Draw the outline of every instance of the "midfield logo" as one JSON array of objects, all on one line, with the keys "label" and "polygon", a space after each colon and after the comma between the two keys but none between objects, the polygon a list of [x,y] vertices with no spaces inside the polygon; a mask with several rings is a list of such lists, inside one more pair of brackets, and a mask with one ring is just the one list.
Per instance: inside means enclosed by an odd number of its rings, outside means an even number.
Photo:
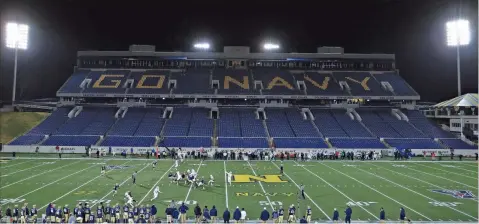
[{"label": "midfield logo", "polygon": [[132,167],[132,166],[115,165],[108,165],[107,167],[106,165],[106,169],[112,170],[115,169],[115,170],[118,169],[126,169]]},{"label": "midfield logo", "polygon": [[475,196],[471,191],[465,190],[457,190],[437,189],[433,189],[432,192],[449,195],[455,197],[453,198],[466,199],[470,199],[475,198]]},{"label": "midfield logo", "polygon": [[233,182],[236,183],[251,183],[259,181],[267,183],[283,183],[287,182],[286,180],[282,180],[281,177],[281,175],[263,175],[259,176],[249,175],[242,175],[244,174],[239,175],[235,174],[234,176],[233,174]]}]

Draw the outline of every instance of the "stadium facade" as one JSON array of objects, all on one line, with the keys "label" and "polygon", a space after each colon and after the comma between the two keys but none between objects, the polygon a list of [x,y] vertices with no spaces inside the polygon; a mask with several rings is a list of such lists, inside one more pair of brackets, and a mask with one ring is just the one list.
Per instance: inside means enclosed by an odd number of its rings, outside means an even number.
[{"label": "stadium facade", "polygon": [[400,76],[393,54],[347,54],[340,48],[323,47],[318,49],[318,53],[251,53],[248,47],[225,47],[223,52],[156,52],[152,46],[131,46],[129,51],[79,51],[75,71],[56,94],[60,99],[58,108],[40,124],[5,146],[5,151],[32,151],[37,148],[45,152],[54,152],[57,146],[68,152],[84,152],[84,146],[111,148],[118,151],[133,149],[137,151],[148,151],[157,147],[208,148],[258,148],[344,150],[378,150],[390,152],[395,149],[412,149],[417,153],[424,151],[442,151],[448,154],[451,148],[464,155],[471,155],[477,152],[477,145],[464,141],[427,119],[415,106],[421,96]]}]

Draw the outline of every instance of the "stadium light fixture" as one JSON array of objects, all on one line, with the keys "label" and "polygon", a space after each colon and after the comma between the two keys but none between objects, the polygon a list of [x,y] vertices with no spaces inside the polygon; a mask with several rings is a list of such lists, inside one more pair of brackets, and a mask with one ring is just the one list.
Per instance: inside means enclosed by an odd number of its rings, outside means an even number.
[{"label": "stadium light fixture", "polygon": [[20,24],[12,22],[10,22],[6,24],[6,47],[15,49],[14,72],[13,82],[12,99],[12,105],[14,105],[15,101],[16,87],[17,65],[18,53],[18,49],[25,50],[27,49],[28,44],[28,40],[29,26],[25,24]]},{"label": "stadium light fixture", "polygon": [[469,45],[471,39],[471,35],[469,25],[469,21],[462,19],[456,19],[458,20],[453,20],[446,23],[446,39],[447,45],[452,47],[456,47],[457,72],[458,96],[461,96],[461,84],[460,53],[460,47],[463,46]]},{"label": "stadium light fixture", "polygon": [[280,48],[281,47],[277,44],[269,43],[265,43],[267,44],[264,44],[263,48],[266,50],[275,50]]},{"label": "stadium light fixture", "polygon": [[210,44],[208,43],[196,43],[195,45],[194,43],[194,48],[203,50],[207,50],[210,49]]}]

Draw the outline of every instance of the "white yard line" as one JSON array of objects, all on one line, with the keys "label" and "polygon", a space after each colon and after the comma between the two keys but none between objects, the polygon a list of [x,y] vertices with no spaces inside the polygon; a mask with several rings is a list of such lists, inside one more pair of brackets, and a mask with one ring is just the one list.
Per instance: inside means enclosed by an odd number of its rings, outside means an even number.
[{"label": "white yard line", "polygon": [[158,184],[165,176],[174,166],[174,163],[159,179],[152,187],[145,195],[140,201],[138,204],[141,204],[150,193]]},{"label": "white yard line", "polygon": [[[113,191],[112,189],[111,191],[110,191],[103,197],[99,200],[98,200],[90,206],[93,207],[97,204],[110,195]],[[119,186],[121,186],[127,182],[127,181],[131,179],[131,176],[130,176],[122,182]],[[151,164],[148,164],[146,165],[136,173],[140,173],[141,172]],[[140,203],[142,202],[138,203],[138,206]]]},{"label": "white yard line", "polygon": [[422,173],[427,175],[434,176],[434,177],[450,181],[461,185],[476,189],[477,189],[479,188],[471,185],[469,185],[465,184],[461,182],[456,181],[451,179],[440,176],[435,175],[427,172],[421,171],[417,169],[413,169],[408,167],[405,168],[412,170],[413,170],[413,171]]},{"label": "white yard line", "polygon": [[479,172],[476,170],[466,169],[459,167],[453,166],[455,167],[449,167],[452,169],[458,169],[463,170],[467,172],[475,173]]},{"label": "white yard line", "polygon": [[[96,177],[84,183],[70,191],[66,193],[58,198],[54,199],[52,202],[58,201],[59,200],[69,195],[73,192],[86,185],[100,177],[104,175],[101,174]],[[48,206],[49,204],[49,203],[38,209],[41,210]],[[130,160],[120,165],[123,165],[131,161],[132,160]],[[113,171],[113,169],[109,170],[106,173]]]},{"label": "white yard line", "polygon": [[473,167],[477,169],[479,168],[478,164],[477,163],[476,161],[475,165],[470,165],[470,163],[463,163],[461,164],[469,167]]},{"label": "white yard line", "polygon": [[[434,199],[419,192],[413,190],[409,188],[399,184],[381,176],[370,172],[362,169],[358,167],[355,168],[376,177],[377,177],[393,184],[397,186],[407,190],[418,195],[423,197],[434,202],[438,202],[438,201]],[[479,220],[477,218],[473,216],[461,211],[454,208],[450,206],[445,206],[457,212],[469,217],[470,218],[474,218],[475,220]]]},{"label": "white yard line", "polygon": [[[349,197],[338,189],[322,178],[315,173],[306,168],[307,167],[302,166],[303,170],[304,169],[315,176],[328,185],[339,193],[345,197],[350,201],[354,202],[356,201]],[[364,206],[359,205],[359,207],[365,211],[373,217],[375,218],[373,219],[377,219],[377,217],[372,213],[363,207]],[[297,164],[299,165],[300,164],[296,162],[296,164]]]},{"label": "white yard line", "polygon": [[[0,168],[3,168],[1,169],[6,168],[19,165],[24,163],[31,162],[29,161],[23,161],[25,162],[21,162],[14,164],[6,166],[1,166],[0,164]],[[14,159],[13,161],[15,161]]]},{"label": "white yard line", "polygon": [[[190,187],[188,191],[184,201],[186,202],[187,201],[193,186],[193,184],[190,184]],[[201,160],[199,165],[196,171],[197,175],[198,174],[203,162],[203,160]]]},{"label": "white yard line", "polygon": [[[259,184],[262,190],[265,195],[266,199],[268,200],[269,204],[273,210],[274,208],[274,206],[272,204],[270,199],[261,182],[262,181],[258,181]],[[247,162],[253,172],[256,177],[257,175],[251,164],[249,160],[247,160]]]},{"label": "white yard line", "polygon": [[[331,220],[330,216],[327,215],[327,214],[306,192],[305,195],[320,211],[329,219],[327,220]],[[286,177],[287,177],[292,181],[294,185],[296,185],[299,190],[300,188],[300,186],[285,172],[283,172]],[[274,165],[279,169],[278,165],[272,161],[271,161],[273,164]]]},{"label": "white yard line", "polygon": [[38,167],[47,165],[51,165],[53,164],[48,164],[44,163],[46,164],[42,164],[28,168],[20,170],[18,170],[14,172],[7,174],[1,175],[0,177],[4,177],[17,173],[25,171]]},{"label": "white yard line", "polygon": [[[41,187],[24,194],[16,198],[16,199],[20,199],[23,198],[23,197],[35,192],[48,186],[60,181],[69,177],[83,171],[94,167],[98,165],[93,165],[81,170],[80,170],[76,172],[63,177],[53,182],[49,183],[45,185],[42,185]],[[5,203],[3,204],[8,204],[6,203]]]},{"label": "white yard line", "polygon": [[462,176],[468,178],[473,179],[477,181],[478,179],[476,174],[475,177],[467,176],[469,175],[464,175],[460,173],[456,172],[452,172],[442,169],[433,167],[420,164],[417,164],[417,165],[425,167],[434,169],[442,171],[448,173],[454,174],[460,176]]},{"label": "white yard line", "polygon": [[229,208],[229,204],[228,199],[229,201],[228,196],[229,198],[228,193],[228,184],[226,174],[227,171],[226,166],[226,161],[223,161],[224,165],[224,169],[225,173],[223,174],[225,179],[225,192],[226,208],[230,209]]},{"label": "white yard line", "polygon": [[0,187],[0,189],[3,189],[10,186],[21,182],[32,178],[49,172],[65,167],[73,165],[80,162],[81,161],[77,161],[77,162],[67,164],[63,166],[55,168],[56,169],[51,169],[41,173],[34,175],[28,177],[10,184]]},{"label": "white yard line", "polygon": [[371,187],[368,185],[342,172],[323,163],[319,162],[319,164],[321,164],[341,174],[350,178],[372,190],[378,193],[404,207],[408,209],[430,221],[434,221],[433,220],[426,216],[421,213],[420,213],[413,209],[398,201],[377,190],[375,188]]}]

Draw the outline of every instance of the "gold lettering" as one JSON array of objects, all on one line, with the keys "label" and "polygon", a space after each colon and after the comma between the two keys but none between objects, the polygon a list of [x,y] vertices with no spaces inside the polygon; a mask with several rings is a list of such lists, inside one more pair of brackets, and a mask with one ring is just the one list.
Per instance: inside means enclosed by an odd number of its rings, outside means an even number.
[{"label": "gold lettering", "polygon": [[230,87],[230,82],[235,84],[243,89],[249,89],[249,77],[247,76],[243,76],[243,82],[241,82],[229,76],[225,76],[224,81],[224,89],[229,89]]},{"label": "gold lettering", "polygon": [[101,75],[99,79],[94,83],[93,88],[118,88],[121,83],[121,80],[116,79],[109,81],[113,84],[110,85],[106,84],[102,84],[102,83],[105,78],[110,78],[108,77],[115,78],[122,78],[125,76],[123,75],[103,74],[104,75]]},{"label": "gold lettering", "polygon": [[261,193],[253,193],[252,196],[265,196]]},{"label": "gold lettering", "polygon": [[249,196],[249,193],[247,192],[238,192],[237,191],[236,196]]},{"label": "gold lettering", "polygon": [[319,84],[314,80],[307,76],[304,76],[304,79],[308,81],[318,88],[323,89],[321,90],[325,90],[329,87],[328,86],[330,80],[330,77],[326,76],[323,81],[321,85]]},{"label": "gold lettering", "polygon": [[232,182],[239,183],[250,183],[258,181],[269,183],[283,183],[288,181],[282,180],[280,177],[282,176],[278,175],[264,175],[260,176],[248,175],[234,175],[234,181]]},{"label": "gold lettering", "polygon": [[283,86],[291,90],[294,88],[288,82],[282,78],[277,76],[278,77],[273,78],[269,83],[267,87],[267,89],[271,89],[275,86]]},{"label": "gold lettering", "polygon": [[345,78],[353,82],[360,84],[364,89],[364,90],[369,91],[370,91],[370,89],[367,84],[367,83],[370,78],[371,77],[365,77],[363,81],[361,81],[361,82],[350,77],[347,77]]},{"label": "gold lettering", "polygon": [[281,193],[284,195],[289,197],[295,194],[293,193]]},{"label": "gold lettering", "polygon": [[[165,76],[163,75],[142,75],[142,76],[137,85],[136,88],[158,88],[158,89],[162,88],[163,84],[164,84]],[[158,78],[156,85],[144,85],[144,82],[149,78]]]}]

